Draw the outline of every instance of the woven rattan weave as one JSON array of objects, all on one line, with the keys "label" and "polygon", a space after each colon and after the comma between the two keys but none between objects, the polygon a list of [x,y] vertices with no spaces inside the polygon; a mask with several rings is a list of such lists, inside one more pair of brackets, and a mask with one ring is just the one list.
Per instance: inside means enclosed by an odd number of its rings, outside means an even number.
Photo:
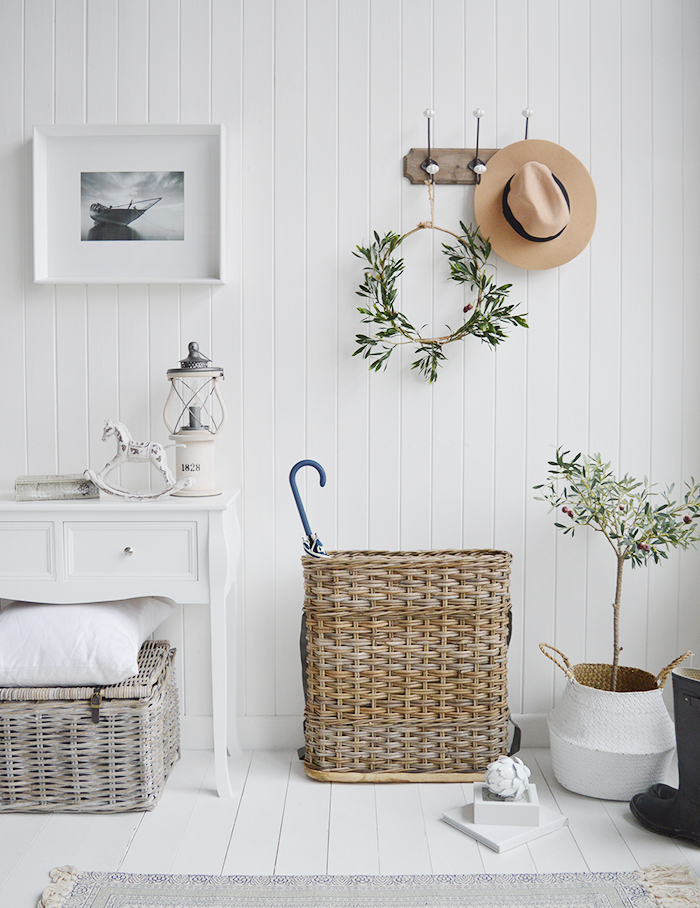
[{"label": "woven rattan weave", "polygon": [[[578,683],[597,689],[610,691],[613,668],[612,664],[580,663],[572,667],[573,674]],[[634,692],[654,690],[658,687],[655,676],[648,672],[634,667],[618,666],[617,690],[621,692]]]},{"label": "woven rattan weave", "polygon": [[489,550],[443,551],[399,552],[363,551],[331,552],[329,558],[302,557],[305,586],[306,651],[305,770],[311,777],[324,780],[365,781],[473,780],[481,778],[488,763],[507,751],[507,651],[510,608],[509,581],[512,556],[506,552]]},{"label": "woven rattan weave", "polygon": [[164,641],[145,641],[139,653],[139,674],[114,686],[101,689],[103,698],[97,725],[91,719],[90,701],[94,688],[0,688],[0,811],[116,812],[137,809],[152,809],[160,798],[166,780],[179,755],[179,718],[178,695],[173,673],[174,650]]}]

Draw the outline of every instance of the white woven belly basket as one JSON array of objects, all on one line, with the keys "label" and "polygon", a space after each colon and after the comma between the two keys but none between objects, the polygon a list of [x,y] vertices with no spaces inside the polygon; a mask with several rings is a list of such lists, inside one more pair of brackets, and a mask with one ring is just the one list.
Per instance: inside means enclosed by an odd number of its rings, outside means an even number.
[{"label": "white woven belly basket", "polygon": [[[655,782],[664,781],[675,749],[674,726],[662,697],[663,684],[672,669],[691,654],[681,656],[656,676],[639,669],[620,666],[617,691],[609,690],[612,665],[583,663],[572,667],[564,654],[545,644],[540,644],[542,651],[564,671],[568,679],[562,698],[548,716],[552,764],[555,777],[564,788],[577,793],[603,799],[626,801]],[[546,651],[553,650],[562,662]]]}]

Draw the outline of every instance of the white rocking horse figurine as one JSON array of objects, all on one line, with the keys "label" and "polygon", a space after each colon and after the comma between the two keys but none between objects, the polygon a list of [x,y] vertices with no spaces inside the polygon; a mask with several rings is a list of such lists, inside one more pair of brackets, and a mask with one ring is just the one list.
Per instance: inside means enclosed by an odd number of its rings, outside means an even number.
[{"label": "white rocking horse figurine", "polygon": [[[164,446],[156,442],[137,442],[133,440],[127,428],[123,423],[106,420],[102,438],[103,442],[113,435],[117,439],[117,454],[103,468],[98,474],[89,469],[84,472],[99,488],[107,493],[134,500],[151,500],[166,496],[181,489],[190,487],[194,481],[191,477],[176,481],[168,466],[166,454]],[[117,486],[110,485],[104,478],[109,472],[125,463],[149,463],[156,467],[165,480],[166,486],[161,492],[141,493],[127,490]]]}]

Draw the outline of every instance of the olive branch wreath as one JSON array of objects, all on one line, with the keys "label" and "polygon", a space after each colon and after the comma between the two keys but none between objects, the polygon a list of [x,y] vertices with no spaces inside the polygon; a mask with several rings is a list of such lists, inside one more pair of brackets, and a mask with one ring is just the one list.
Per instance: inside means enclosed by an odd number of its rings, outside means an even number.
[{"label": "olive branch wreath", "polygon": [[[507,337],[504,327],[509,325],[528,326],[524,316],[514,312],[517,305],[505,302],[513,284],[496,285],[493,277],[485,272],[491,251],[491,243],[482,237],[477,228],[468,228],[461,222],[462,236],[440,227],[432,222],[420,222],[414,229],[402,235],[389,232],[382,238],[374,231],[374,242],[368,247],[357,246],[356,257],[366,259],[363,282],[356,294],[370,301],[368,306],[357,307],[363,316],[362,323],[376,326],[373,335],[357,334],[354,356],[360,354],[369,361],[369,370],[377,371],[386,368],[389,357],[398,346],[411,344],[418,355],[410,368],[418,370],[429,383],[437,381],[439,368],[446,359],[445,345],[472,335],[494,348]],[[406,238],[423,229],[439,230],[452,236],[457,241],[453,246],[443,242],[442,250],[450,262],[450,279],[469,286],[477,294],[475,302],[463,306],[464,320],[454,331],[447,325],[447,334],[437,337],[424,337],[396,306],[397,283],[404,270],[404,259],[395,257],[396,251]]]}]

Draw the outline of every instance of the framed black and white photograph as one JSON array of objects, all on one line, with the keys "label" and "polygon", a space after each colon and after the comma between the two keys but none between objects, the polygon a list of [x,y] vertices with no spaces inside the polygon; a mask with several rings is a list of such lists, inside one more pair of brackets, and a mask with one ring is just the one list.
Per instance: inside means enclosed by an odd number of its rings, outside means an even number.
[{"label": "framed black and white photograph", "polygon": [[223,283],[224,234],[223,199],[223,126],[179,126],[59,126],[35,127],[33,144],[34,190],[34,280],[40,283]]}]

